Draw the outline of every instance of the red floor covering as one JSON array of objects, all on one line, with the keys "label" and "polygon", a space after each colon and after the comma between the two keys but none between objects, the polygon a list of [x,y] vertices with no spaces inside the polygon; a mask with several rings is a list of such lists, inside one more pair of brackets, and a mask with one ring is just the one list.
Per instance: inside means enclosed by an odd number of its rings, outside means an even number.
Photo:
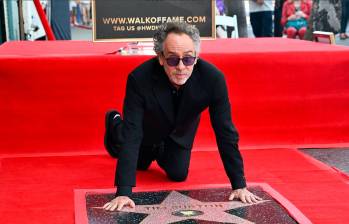
[{"label": "red floor covering", "polygon": [[[0,196],[1,200],[0,207],[0,223],[74,223],[74,189],[100,189],[113,187],[113,181],[115,165],[114,160],[104,155],[77,156],[77,155],[36,157],[23,157],[1,158],[0,163]],[[304,156],[295,149],[259,149],[257,150],[242,150],[245,163],[246,176],[249,182],[266,182],[290,201],[314,223],[346,223],[349,219],[349,204],[347,200],[349,196],[348,180],[331,168]],[[154,163],[149,171],[139,172],[137,182],[139,187],[172,188],[202,184],[221,184],[228,183],[217,151],[203,152],[197,151],[193,153],[189,176],[186,182],[180,183],[173,183],[168,181],[162,171]]]}]

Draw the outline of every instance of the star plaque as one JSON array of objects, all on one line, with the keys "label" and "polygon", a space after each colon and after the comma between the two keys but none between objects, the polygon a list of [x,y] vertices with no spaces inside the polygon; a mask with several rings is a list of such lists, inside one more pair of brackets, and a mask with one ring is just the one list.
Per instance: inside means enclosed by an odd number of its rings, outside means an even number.
[{"label": "star plaque", "polygon": [[115,193],[107,193],[87,191],[81,192],[75,198],[76,204],[79,198],[83,200],[76,209],[76,224],[83,224],[131,223],[144,224],[167,223],[231,223],[240,224],[263,223],[276,223],[295,224],[300,222],[292,217],[287,210],[261,187],[257,186],[252,186],[247,189],[264,199],[255,204],[246,204],[237,200],[229,201],[228,198],[232,190],[228,187],[211,188],[205,189],[156,191],[140,192],[134,193],[132,197],[136,204],[136,208],[125,207],[122,211],[106,211],[102,208],[105,203],[113,199]]}]

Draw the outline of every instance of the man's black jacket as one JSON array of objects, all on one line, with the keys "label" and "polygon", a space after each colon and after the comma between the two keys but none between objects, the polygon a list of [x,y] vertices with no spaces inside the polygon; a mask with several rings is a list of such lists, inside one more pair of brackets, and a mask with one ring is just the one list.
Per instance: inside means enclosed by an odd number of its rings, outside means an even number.
[{"label": "man's black jacket", "polygon": [[139,149],[141,145],[149,146],[162,142],[166,137],[170,137],[175,142],[191,151],[200,118],[201,112],[209,107],[210,120],[216,136],[216,140],[221,158],[223,162],[226,173],[230,180],[233,189],[242,188],[246,186],[246,182],[244,176],[243,163],[241,155],[238,149],[238,133],[231,120],[231,108],[228,96],[227,87],[223,74],[215,67],[211,64],[199,58],[191,76],[184,85],[180,104],[178,109],[177,116],[175,116],[171,90],[168,78],[163,68],[159,63],[157,58],[152,58],[135,69],[129,76],[127,82],[123,113],[124,120],[122,132],[124,138],[124,142],[119,153],[115,180],[115,184],[118,188],[118,195],[131,195],[131,187],[135,186],[137,161]]}]

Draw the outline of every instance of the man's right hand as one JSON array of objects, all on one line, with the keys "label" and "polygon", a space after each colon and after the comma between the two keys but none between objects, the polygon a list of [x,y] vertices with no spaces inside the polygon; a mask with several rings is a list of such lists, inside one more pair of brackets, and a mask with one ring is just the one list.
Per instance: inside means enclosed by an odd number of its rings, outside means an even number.
[{"label": "man's right hand", "polygon": [[114,211],[116,209],[118,211],[120,211],[124,206],[128,206],[132,208],[135,208],[135,204],[133,200],[126,196],[119,196],[108,202],[103,206],[103,209],[110,211]]}]

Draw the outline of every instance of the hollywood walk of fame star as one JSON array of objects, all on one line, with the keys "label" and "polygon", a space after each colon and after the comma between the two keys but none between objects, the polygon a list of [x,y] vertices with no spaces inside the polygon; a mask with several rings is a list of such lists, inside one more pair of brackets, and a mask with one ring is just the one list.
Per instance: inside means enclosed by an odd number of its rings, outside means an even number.
[{"label": "hollywood walk of fame star", "polygon": [[[126,212],[147,214],[148,216],[141,221],[140,224],[166,223],[170,223],[182,221],[189,219],[203,220],[227,223],[246,224],[251,224],[254,223],[234,215],[230,214],[225,211],[237,208],[245,207],[265,202],[270,200],[263,200],[253,204],[248,204],[238,201],[216,202],[202,202],[180,193],[176,191],[172,191],[160,204],[144,205],[137,205],[134,209],[127,207],[122,208],[122,212]],[[102,207],[94,207],[98,209]]]}]

